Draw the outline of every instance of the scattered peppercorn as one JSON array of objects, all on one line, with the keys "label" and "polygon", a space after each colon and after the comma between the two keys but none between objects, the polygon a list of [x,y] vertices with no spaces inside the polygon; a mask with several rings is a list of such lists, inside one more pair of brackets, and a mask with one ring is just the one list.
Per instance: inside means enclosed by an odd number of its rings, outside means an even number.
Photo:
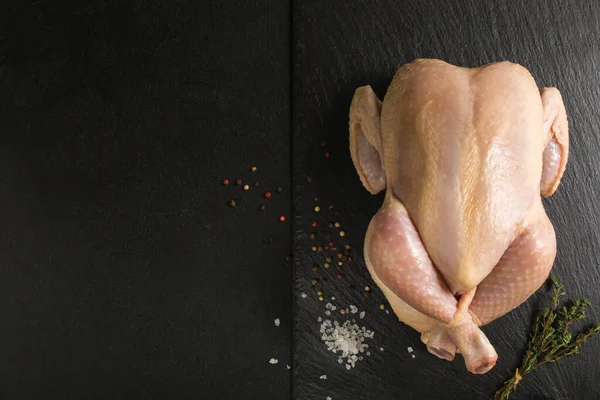
[{"label": "scattered peppercorn", "polygon": [[328,269],[330,265],[329,263],[324,263],[324,268]]},{"label": "scattered peppercorn", "polygon": [[322,297],[321,295],[319,298],[320,301],[323,301],[324,299],[323,295]]},{"label": "scattered peppercorn", "polygon": [[345,236],[345,231],[340,231],[339,234],[342,238],[343,237]]},{"label": "scattered peppercorn", "polygon": [[347,259],[348,262],[351,262],[352,261],[352,257],[350,256],[348,256]]},{"label": "scattered peppercorn", "polygon": [[343,277],[343,275],[341,274],[337,274],[337,278],[340,279],[344,278]]},{"label": "scattered peppercorn", "polygon": [[320,211],[320,207],[319,206],[315,206],[314,210],[315,212],[319,212]]},{"label": "scattered peppercorn", "polygon": [[311,227],[312,226],[313,227],[317,227],[318,225],[317,221],[312,221]]},{"label": "scattered peppercorn", "polygon": [[[333,205],[329,205],[328,208],[328,210],[330,210],[334,208],[334,206]],[[334,213],[337,214],[337,213],[338,212]]]},{"label": "scattered peppercorn", "polygon": [[224,179],[222,182],[223,185],[229,185],[229,181],[228,179]]},{"label": "scattered peppercorn", "polygon": [[330,263],[332,261],[331,257],[326,257],[326,262]]},{"label": "scattered peppercorn", "polygon": [[385,308],[384,304],[380,304],[379,308],[382,310],[386,309]]},{"label": "scattered peppercorn", "polygon": [[317,295],[322,296],[323,295],[322,291],[318,290],[320,291],[317,291]]},{"label": "scattered peppercorn", "polygon": [[260,210],[263,211],[267,208],[266,207],[264,204],[261,204],[259,207]]},{"label": "scattered peppercorn", "polygon": [[310,234],[310,239],[313,240],[316,238],[316,233],[312,232]]},{"label": "scattered peppercorn", "polygon": [[236,186],[239,186],[243,184],[241,183],[243,183],[241,179],[237,179],[235,182]]},{"label": "scattered peppercorn", "polygon": [[313,252],[316,252],[317,251],[317,247],[315,246],[313,246],[312,249]]},{"label": "scattered peppercorn", "polygon": [[234,208],[237,204],[235,200],[231,200],[228,202],[228,206],[233,208],[233,206]]},{"label": "scattered peppercorn", "polygon": [[350,249],[352,247],[348,244],[346,244],[345,247],[346,249]]},{"label": "scattered peppercorn", "polygon": [[328,224],[329,228],[333,228],[334,224],[333,226],[333,223],[330,223]]},{"label": "scattered peppercorn", "polygon": [[370,291],[371,290],[370,286],[366,285],[368,286],[365,286],[365,291]]},{"label": "scattered peppercorn", "polygon": [[282,216],[279,217],[280,221],[283,222],[286,220],[286,217],[282,215]]},{"label": "scattered peppercorn", "polygon": [[338,266],[342,266],[344,264],[341,262],[342,261],[338,262]]},{"label": "scattered peppercorn", "polygon": [[335,227],[339,228],[340,227],[340,223],[339,222],[335,222]]},{"label": "scattered peppercorn", "polygon": [[345,313],[345,309],[340,309],[340,312],[343,316]]},{"label": "scattered peppercorn", "polygon": [[330,154],[329,152],[325,152],[325,158],[327,158],[331,155]]},{"label": "scattered peppercorn", "polygon": [[249,188],[249,184],[248,186],[247,184],[243,186],[243,189],[247,191],[248,189],[249,191],[250,186]]},{"label": "scattered peppercorn", "polygon": [[256,172],[257,168],[256,166],[252,166],[250,169],[251,172]]},{"label": "scattered peppercorn", "polygon": [[280,185],[278,185],[276,189],[276,190],[277,193],[281,193],[283,191],[283,187]]},{"label": "scattered peppercorn", "polygon": [[312,269],[313,272],[316,272],[318,270],[318,266],[317,264],[313,264]]},{"label": "scattered peppercorn", "polygon": [[268,191],[264,193],[264,197],[267,199],[270,199],[272,196],[271,192]]}]

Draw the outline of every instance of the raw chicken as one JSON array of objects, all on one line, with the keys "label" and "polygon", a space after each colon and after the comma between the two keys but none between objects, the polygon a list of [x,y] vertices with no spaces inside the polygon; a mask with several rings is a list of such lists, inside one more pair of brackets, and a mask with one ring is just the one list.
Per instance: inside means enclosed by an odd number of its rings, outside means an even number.
[{"label": "raw chicken", "polygon": [[372,277],[383,292],[400,320],[422,333],[421,337],[430,352],[443,359],[452,360],[457,352],[461,353],[470,372],[481,375],[494,367],[498,356],[480,327],[509,312],[521,304],[541,286],[548,276],[556,255],[555,231],[540,200],[554,193],[563,175],[568,157],[568,123],[562,98],[557,88],[544,88],[540,92],[528,69],[510,62],[497,62],[477,68],[461,68],[439,60],[419,59],[398,69],[382,103],[368,85],[357,89],[350,108],[350,147],[352,159],[365,188],[374,195],[387,188],[384,204],[369,224],[364,245],[365,260]]}]

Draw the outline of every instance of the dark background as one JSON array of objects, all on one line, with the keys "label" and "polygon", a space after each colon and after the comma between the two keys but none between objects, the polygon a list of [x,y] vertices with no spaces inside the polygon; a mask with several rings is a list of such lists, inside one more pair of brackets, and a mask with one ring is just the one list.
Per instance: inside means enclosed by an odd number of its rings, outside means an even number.
[{"label": "dark background", "polygon": [[[381,98],[397,66],[418,57],[436,57],[469,67],[504,58],[521,63],[531,70],[540,85],[557,85],[565,98],[571,131],[571,159],[559,192],[545,203],[557,231],[559,249],[555,270],[572,298],[585,296],[600,306],[598,261],[600,149],[598,142],[600,7],[591,0],[574,2],[462,1],[446,5],[431,1],[268,2],[116,1],[11,1],[0,2],[0,244],[0,399],[128,399],[132,398],[273,399],[296,399],[487,399],[518,364],[534,312],[548,299],[543,289],[518,310],[491,324],[486,331],[501,357],[493,371],[478,378],[467,373],[460,358],[451,364],[427,355],[416,334],[379,309],[384,300],[377,288],[368,299],[361,289],[370,282],[360,254],[366,225],[381,203],[381,196],[371,196],[362,188],[349,158],[347,138],[348,107],[355,87],[371,83]],[[319,240],[331,234],[337,245],[351,244],[353,261],[344,264],[342,280],[335,269],[315,273],[329,279],[325,294],[336,297],[338,305],[355,304],[368,313],[363,322],[376,332],[374,343],[385,348],[347,372],[319,342],[317,317],[324,311],[311,286],[312,264],[322,262],[309,250],[312,220],[319,223]],[[521,384],[515,399],[596,399],[600,348],[596,337],[576,356],[535,372]],[[346,236],[326,227],[333,221],[341,222]],[[238,177],[252,186],[247,192],[232,184]],[[314,196],[324,211],[314,215]],[[286,260],[293,240],[294,263]],[[408,357],[407,346],[415,348],[416,359]],[[274,192],[270,200],[261,197],[266,190]],[[232,198],[238,202],[234,209],[226,205]],[[600,319],[597,307],[589,318]]]},{"label": "dark background", "polygon": [[[0,6],[0,297],[0,399],[288,399],[290,394],[291,332],[291,266],[283,259],[290,253],[291,229],[290,151],[291,127],[290,4],[286,2],[104,1],[1,1]],[[220,185],[223,178],[259,181],[261,186],[245,192],[239,187]],[[263,213],[257,210],[264,189],[275,194]],[[225,204],[234,197],[239,205],[232,210]],[[261,242],[269,236],[275,237],[271,246]],[[279,365],[268,364],[270,357],[279,358]],[[277,316],[282,320],[279,329],[272,323]],[[281,214],[289,217],[285,224],[277,220]],[[259,169],[253,174],[247,172],[253,164]],[[285,190],[275,196],[276,185]]]}]

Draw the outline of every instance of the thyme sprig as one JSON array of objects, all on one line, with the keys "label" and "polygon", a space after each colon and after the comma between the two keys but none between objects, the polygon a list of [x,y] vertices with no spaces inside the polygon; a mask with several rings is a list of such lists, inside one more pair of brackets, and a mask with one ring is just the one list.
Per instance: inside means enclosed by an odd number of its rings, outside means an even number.
[{"label": "thyme sprig", "polygon": [[586,317],[586,308],[591,304],[586,298],[578,299],[571,305],[565,305],[559,309],[559,299],[566,294],[563,286],[556,277],[551,277],[553,286],[550,306],[539,313],[536,318],[534,327],[527,345],[527,349],[520,365],[515,372],[493,396],[491,400],[508,400],[511,393],[515,391],[519,382],[536,368],[547,363],[553,363],[564,357],[580,353],[581,345],[590,337],[600,332],[600,322],[575,336],[569,329],[574,322],[582,320]]}]

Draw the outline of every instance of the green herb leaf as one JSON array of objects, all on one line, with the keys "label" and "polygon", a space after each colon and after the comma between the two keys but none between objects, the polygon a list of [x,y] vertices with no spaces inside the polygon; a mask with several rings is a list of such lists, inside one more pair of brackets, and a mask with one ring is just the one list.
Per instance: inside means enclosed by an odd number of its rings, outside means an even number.
[{"label": "green herb leaf", "polygon": [[583,333],[579,333],[573,339],[573,335],[568,329],[576,321],[584,319],[586,315],[585,309],[591,304],[587,298],[578,299],[570,306],[563,306],[557,313],[560,297],[566,294],[563,286],[556,277],[552,275],[551,280],[553,284],[550,307],[543,310],[536,316],[535,322],[527,345],[527,349],[520,365],[515,372],[493,396],[491,400],[508,400],[511,393],[515,391],[517,386],[522,379],[536,368],[543,364],[555,362],[566,356],[580,354],[582,344],[592,336],[600,332],[600,322]]}]

